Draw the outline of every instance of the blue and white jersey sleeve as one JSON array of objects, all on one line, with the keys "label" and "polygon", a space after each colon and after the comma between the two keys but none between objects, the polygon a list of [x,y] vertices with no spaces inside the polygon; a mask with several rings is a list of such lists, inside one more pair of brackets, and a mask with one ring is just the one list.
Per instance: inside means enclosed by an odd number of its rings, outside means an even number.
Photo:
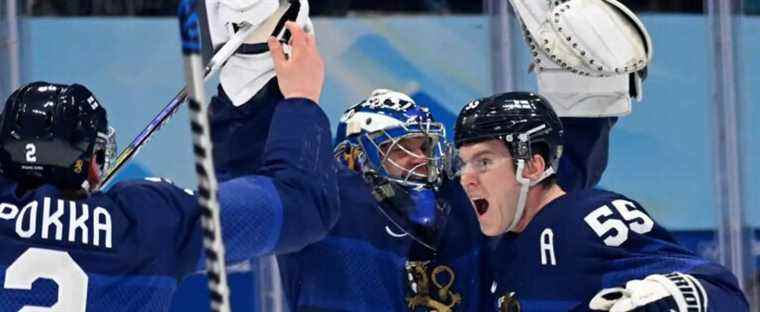
[{"label": "blue and white jersey sleeve", "polygon": [[[748,311],[747,302],[739,287],[735,276],[725,268],[715,263],[699,257],[675,242],[670,233],[656,223],[638,203],[621,195],[609,192],[592,191],[585,194],[595,194],[596,201],[582,218],[583,240],[589,243],[586,247],[586,255],[596,254],[598,258],[605,260],[605,269],[601,277],[602,288],[623,287],[631,280],[640,280],[652,275],[661,275],[671,280],[681,294],[694,304],[695,311]],[[690,277],[695,279],[692,283]]]},{"label": "blue and white jersey sleeve", "polygon": [[223,206],[222,222],[236,232],[225,236],[228,244],[242,247],[240,252],[230,254],[229,258],[240,260],[263,254],[293,252],[323,238],[337,220],[339,200],[337,181],[337,166],[331,152],[331,133],[327,117],[318,105],[307,99],[283,99],[277,87],[277,80],[271,80],[264,89],[247,103],[241,106],[234,106],[221,89],[212,102],[210,117],[214,147],[215,166],[221,183],[220,196]]},{"label": "blue and white jersey sleeve", "polygon": [[133,225],[136,230],[135,235],[126,237],[136,240],[141,252],[147,255],[161,255],[153,260],[152,266],[157,267],[159,272],[172,272],[176,279],[181,279],[188,274],[195,271],[200,255],[201,242],[199,221],[200,213],[197,197],[190,190],[177,187],[171,181],[161,178],[146,178],[145,180],[121,182],[115,185],[107,192],[107,196],[117,203],[122,208],[127,219],[133,220]]},{"label": "blue and white jersey sleeve", "polygon": [[[629,282],[656,278],[662,285],[673,286],[668,293],[678,295],[699,305],[693,311],[747,311],[747,303],[733,274],[721,266],[700,257],[678,244],[664,228],[658,225],[638,203],[619,194],[602,190],[590,189],[565,194],[546,205],[533,219],[521,234],[510,233],[503,236],[491,256],[491,273],[494,277],[491,292],[496,297],[491,300],[499,305],[519,304],[523,311],[589,311],[591,301],[604,291],[628,287]],[[556,285],[572,285],[572,287],[556,287]],[[674,281],[668,284],[663,278]]]}]

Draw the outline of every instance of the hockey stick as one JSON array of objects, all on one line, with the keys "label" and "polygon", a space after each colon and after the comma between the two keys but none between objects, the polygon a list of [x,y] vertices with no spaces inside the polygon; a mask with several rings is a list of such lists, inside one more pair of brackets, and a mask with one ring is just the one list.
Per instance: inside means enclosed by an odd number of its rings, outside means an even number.
[{"label": "hockey stick", "polygon": [[213,165],[211,136],[205,102],[203,68],[202,64],[199,19],[196,10],[196,0],[182,0],[179,5],[178,12],[188,98],[188,104],[191,120],[191,125],[193,140],[193,148],[196,160],[196,169],[198,180],[198,199],[201,210],[201,220],[203,231],[203,243],[206,260],[206,270],[210,295],[211,312],[230,312],[229,292],[225,267],[225,252],[222,238],[217,193],[218,187]]},{"label": "hockey stick", "polygon": [[[184,103],[187,97],[186,87],[183,87],[172,99],[149,123],[131,142],[118,156],[109,170],[104,177],[101,188],[105,188],[108,184],[130,159],[136,156],[140,149],[178,110],[182,103]],[[238,31],[214,55],[205,68],[204,81],[209,79],[218,72],[225,63],[243,43],[246,38],[253,33],[255,28],[250,23],[241,23]]]}]

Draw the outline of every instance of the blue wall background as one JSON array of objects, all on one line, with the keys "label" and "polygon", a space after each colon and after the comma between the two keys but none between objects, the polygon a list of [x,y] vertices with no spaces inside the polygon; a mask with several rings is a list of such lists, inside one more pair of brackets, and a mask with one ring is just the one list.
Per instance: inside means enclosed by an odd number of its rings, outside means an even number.
[{"label": "blue wall background", "polygon": [[[651,32],[655,44],[654,61],[645,85],[645,100],[635,104],[633,115],[622,118],[613,134],[610,164],[602,185],[637,198],[663,225],[676,230],[709,230],[715,228],[718,210],[714,203],[712,106],[711,82],[712,76],[711,49],[706,21],[704,16],[651,15],[642,17]],[[460,107],[470,99],[491,94],[487,20],[479,16],[459,16],[439,17],[402,16],[314,20],[319,43],[328,71],[322,104],[334,126],[344,108],[361,100],[374,88],[390,88],[410,93],[420,102],[428,104],[442,121],[451,124]],[[24,19],[22,26],[22,79],[26,82],[41,80],[82,83],[90,87],[109,110],[111,122],[118,131],[120,146],[125,146],[182,86],[182,71],[176,20],[170,19],[102,18]],[[142,151],[121,177],[168,176],[184,187],[195,183],[186,111],[182,110]],[[746,105],[742,118],[746,211],[752,226],[760,225],[759,196],[754,190],[760,189],[755,160],[758,154],[757,128],[750,126],[754,116],[760,116],[755,103],[760,95],[749,87],[760,85],[760,77],[751,74],[760,61],[752,56],[760,50],[760,42],[750,37],[760,31],[760,18],[746,18],[742,26],[744,57],[739,64],[745,64],[742,83]],[[198,306],[198,288],[206,286],[201,278],[192,278],[178,297],[178,311]],[[250,276],[240,275],[232,280],[244,288],[233,295],[240,307],[250,305]],[[520,87],[532,89],[533,84],[526,68]]]}]

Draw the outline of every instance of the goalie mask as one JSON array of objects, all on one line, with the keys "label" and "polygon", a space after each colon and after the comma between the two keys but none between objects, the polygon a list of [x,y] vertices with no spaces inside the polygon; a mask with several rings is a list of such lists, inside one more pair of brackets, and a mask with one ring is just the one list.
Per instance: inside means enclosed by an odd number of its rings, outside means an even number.
[{"label": "goalie mask", "polygon": [[92,180],[97,184],[108,169],[115,154],[115,129],[108,127],[106,111],[87,88],[77,84],[67,85],[42,82],[34,82],[15,91],[8,99],[2,113],[0,132],[0,166],[4,175],[19,182],[32,185],[44,183],[50,183],[62,188],[92,190],[97,189],[98,185],[93,185],[88,180],[91,161],[94,156],[101,176]]},{"label": "goalie mask", "polygon": [[418,105],[406,95],[398,92],[380,89],[373,91],[369,98],[349,108],[342,117],[337,130],[335,154],[337,159],[348,167],[361,173],[364,179],[372,188],[373,195],[379,204],[380,212],[394,225],[395,229],[385,229],[392,235],[400,237],[407,235],[429,249],[435,249],[438,231],[446,213],[444,206],[437,202],[434,191],[441,181],[440,175],[443,163],[445,136],[444,126],[435,120],[427,108]]},{"label": "goalie mask", "polygon": [[[434,120],[432,115],[426,107],[419,106],[407,95],[393,91],[380,89],[374,91],[368,99],[348,109],[341,118],[337,133],[335,150],[337,158],[353,169],[360,171],[363,175],[386,179],[408,187],[435,186],[439,181],[444,152],[445,131],[442,124]],[[412,159],[413,161],[402,164],[398,159]]]},{"label": "goalie mask", "polygon": [[[465,145],[478,143],[496,139],[504,143],[515,165],[515,177],[520,186],[517,201],[511,223],[507,226],[506,231],[513,230],[523,215],[529,188],[556,173],[562,151],[562,141],[563,129],[560,121],[547,100],[536,94],[525,92],[510,92],[474,101],[466,105],[461,111],[455,124],[455,145],[457,149]],[[526,163],[532,159],[538,148],[545,150],[544,157],[547,165],[545,170],[537,180],[531,181],[523,176]],[[460,175],[466,167],[476,167],[480,164],[473,160],[471,165],[462,163],[458,156],[454,158],[451,170],[455,175]],[[474,206],[479,210],[479,202],[473,202]]]}]

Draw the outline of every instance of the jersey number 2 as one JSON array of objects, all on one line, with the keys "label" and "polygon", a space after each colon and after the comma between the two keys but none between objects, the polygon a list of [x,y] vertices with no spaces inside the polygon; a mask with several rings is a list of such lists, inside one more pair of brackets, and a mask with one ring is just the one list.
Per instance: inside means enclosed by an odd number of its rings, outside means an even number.
[{"label": "jersey number 2", "polygon": [[614,234],[610,235],[603,240],[606,245],[614,247],[622,245],[628,238],[629,229],[639,234],[645,234],[652,230],[654,223],[651,218],[641,211],[636,209],[635,204],[629,201],[620,199],[612,201],[612,205],[627,223],[615,218],[611,218],[601,221],[602,218],[610,217],[613,213],[611,209],[606,205],[596,209],[584,218],[585,221],[600,238],[614,229]]},{"label": "jersey number 2", "polygon": [[50,307],[28,306],[22,307],[18,312],[56,312],[60,311],[75,312],[86,312],[88,277],[80,267],[67,252],[36,248],[29,248],[9,266],[5,274],[4,289],[31,290],[33,282],[40,278],[52,279],[58,286],[58,301]]},{"label": "jersey number 2", "polygon": [[37,161],[36,154],[36,147],[34,144],[30,143],[25,146],[26,152],[26,161],[29,162],[33,163]]}]

